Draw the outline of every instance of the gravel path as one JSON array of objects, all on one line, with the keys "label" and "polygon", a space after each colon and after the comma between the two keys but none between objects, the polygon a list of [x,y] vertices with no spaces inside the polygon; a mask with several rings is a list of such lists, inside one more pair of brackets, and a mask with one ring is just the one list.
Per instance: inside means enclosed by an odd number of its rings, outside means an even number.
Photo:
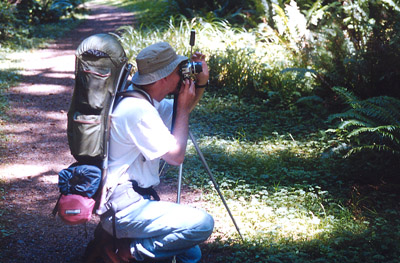
[{"label": "gravel path", "polygon": [[[133,14],[120,9],[92,4],[88,4],[88,8],[92,11],[90,16],[75,29],[45,49],[36,50],[22,56],[24,72],[22,82],[16,87],[10,88],[9,95],[11,108],[8,114],[10,119],[5,123],[1,124],[3,130],[8,136],[6,157],[0,160],[0,178],[4,183],[5,198],[0,201],[0,228],[2,237],[0,241],[0,262],[34,262],[43,263],[80,262],[80,258],[86,246],[92,235],[99,218],[95,217],[87,224],[88,237],[85,237],[85,229],[84,225],[74,226],[68,226],[62,223],[60,219],[51,217],[51,212],[59,195],[57,185],[59,171],[74,162],[68,147],[66,135],[66,115],[69,105],[74,83],[74,56],[75,50],[81,41],[89,35],[97,33],[114,32],[119,26],[133,24]],[[164,200],[171,200],[175,198],[174,186],[160,186],[162,196]]]}]

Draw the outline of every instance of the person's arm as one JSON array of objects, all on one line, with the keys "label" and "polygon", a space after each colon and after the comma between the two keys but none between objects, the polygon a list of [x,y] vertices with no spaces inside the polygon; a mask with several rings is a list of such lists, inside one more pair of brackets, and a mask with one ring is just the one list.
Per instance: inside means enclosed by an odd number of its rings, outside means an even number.
[{"label": "person's arm", "polygon": [[[195,107],[201,98],[204,92],[205,88],[195,88],[193,81],[185,80],[179,92],[177,109],[174,126],[172,133],[176,140],[176,144],[175,147],[161,157],[167,162],[172,165],[180,165],[184,160],[188,138],[189,124],[189,117],[190,113]],[[209,77],[209,73],[208,66],[205,60],[205,56],[199,52],[195,52],[192,56],[192,60],[196,62],[202,62],[202,71],[196,77],[195,83],[200,86],[207,84]]]},{"label": "person's arm", "polygon": [[176,141],[176,145],[172,148],[165,154],[160,158],[164,159],[168,164],[175,165],[179,165],[183,162],[185,155],[188,137],[189,123],[189,116],[192,109],[195,104],[196,96],[195,87],[194,83],[186,79],[180,90],[178,98],[176,115],[175,120],[174,129],[172,133]]},{"label": "person's arm", "polygon": [[[205,60],[205,55],[199,52],[195,52],[192,56],[192,61],[197,62],[201,62],[202,64],[202,72],[199,73],[196,77],[195,83],[199,86],[203,86],[206,85],[209,79],[209,71],[208,66]],[[193,110],[199,101],[202,97],[205,90],[205,88],[195,88],[196,98],[191,108],[191,112]]]}]

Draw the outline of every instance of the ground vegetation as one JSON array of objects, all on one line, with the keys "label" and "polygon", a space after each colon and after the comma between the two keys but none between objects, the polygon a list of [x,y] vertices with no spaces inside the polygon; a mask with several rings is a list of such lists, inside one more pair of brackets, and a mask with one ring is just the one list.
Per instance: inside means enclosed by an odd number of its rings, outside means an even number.
[{"label": "ground vegetation", "polygon": [[[206,209],[216,218],[216,230],[211,240],[203,246],[204,262],[394,262],[400,260],[399,132],[399,47],[400,7],[393,1],[384,0],[316,1],[255,0],[251,1],[188,1],[180,0],[156,1],[114,1],[114,4],[132,11],[137,19],[136,25],[123,27],[117,35],[135,66],[134,58],[143,47],[158,41],[168,41],[181,53],[190,55],[189,36],[193,28],[197,33],[195,48],[206,53],[211,70],[210,86],[200,104],[191,117],[191,130],[196,138],[244,236],[244,242],[240,239],[194,149],[190,143],[184,167],[184,184],[197,193],[196,198],[207,203]],[[172,167],[165,176],[167,182],[175,180],[176,170]],[[15,14],[3,12],[2,16],[16,18]],[[18,77],[12,72],[5,72],[3,76]],[[2,232],[10,235],[9,229],[3,228]]]},{"label": "ground vegetation", "polygon": [[[233,226],[217,226],[217,239],[206,247],[215,262],[394,262],[399,259],[399,230],[398,226],[399,202],[398,146],[399,138],[398,107],[400,75],[398,69],[399,27],[400,7],[391,1],[355,1],[245,1],[236,5],[229,1],[207,1],[205,5],[192,1],[185,6],[181,1],[157,2],[151,10],[152,18],[148,19],[145,0],[130,5],[142,22],[140,26],[124,28],[120,38],[132,59],[142,47],[157,41],[168,41],[182,53],[190,55],[189,36],[192,29],[197,31],[196,48],[206,53],[211,70],[210,87],[199,108],[192,114],[191,128],[198,140],[244,233],[245,241],[241,242]],[[185,182],[193,188],[203,190],[203,199],[213,204],[209,209],[221,223],[229,220],[225,210],[193,148],[189,148],[189,154],[185,167]]]}]

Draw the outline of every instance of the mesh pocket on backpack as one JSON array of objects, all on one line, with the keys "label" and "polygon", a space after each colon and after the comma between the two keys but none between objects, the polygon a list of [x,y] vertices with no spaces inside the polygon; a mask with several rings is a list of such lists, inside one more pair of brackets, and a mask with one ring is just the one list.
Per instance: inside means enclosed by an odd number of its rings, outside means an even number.
[{"label": "mesh pocket on backpack", "polygon": [[97,157],[103,155],[102,134],[102,124],[100,115],[83,115],[78,112],[74,114],[72,126],[73,140],[72,147],[71,151],[73,155],[82,156],[86,156]]}]

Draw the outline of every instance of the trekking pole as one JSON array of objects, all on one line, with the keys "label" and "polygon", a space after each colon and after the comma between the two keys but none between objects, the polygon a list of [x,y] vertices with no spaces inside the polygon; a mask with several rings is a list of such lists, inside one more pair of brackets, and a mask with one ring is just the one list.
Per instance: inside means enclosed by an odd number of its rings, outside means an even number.
[{"label": "trekking pole", "polygon": [[219,188],[219,186],[214,177],[197,143],[193,135],[189,129],[189,136],[192,141],[197,152],[203,165],[208,173],[213,184],[225,207],[226,208],[228,213],[231,218],[234,225],[242,241],[244,241],[243,237],[237,224],[225,200]]},{"label": "trekking pole", "polygon": [[[171,129],[171,133],[173,132],[175,123],[177,109],[177,105],[179,94],[180,93],[176,93],[175,95],[174,93],[173,111],[172,122]],[[179,167],[178,184],[177,195],[177,199],[176,203],[180,204],[181,188],[182,180],[182,176],[183,164],[180,164]],[[162,171],[164,168],[163,166]]]},{"label": "trekking pole", "polygon": [[[180,164],[179,169],[178,182],[177,197],[177,201],[176,201],[179,205],[180,201],[181,194],[182,176],[183,164]],[[177,104],[178,94],[176,94],[174,98],[173,112],[172,125],[171,131],[172,133],[174,123],[175,121]],[[193,30],[191,30],[190,40],[189,43],[191,47],[191,53],[190,57],[192,57],[193,49],[193,47],[195,43],[195,31]]]},{"label": "trekking pole", "polygon": [[182,173],[183,167],[182,163],[179,167],[178,184],[177,195],[177,199],[176,203],[179,204],[180,204],[181,191],[182,183]]}]

